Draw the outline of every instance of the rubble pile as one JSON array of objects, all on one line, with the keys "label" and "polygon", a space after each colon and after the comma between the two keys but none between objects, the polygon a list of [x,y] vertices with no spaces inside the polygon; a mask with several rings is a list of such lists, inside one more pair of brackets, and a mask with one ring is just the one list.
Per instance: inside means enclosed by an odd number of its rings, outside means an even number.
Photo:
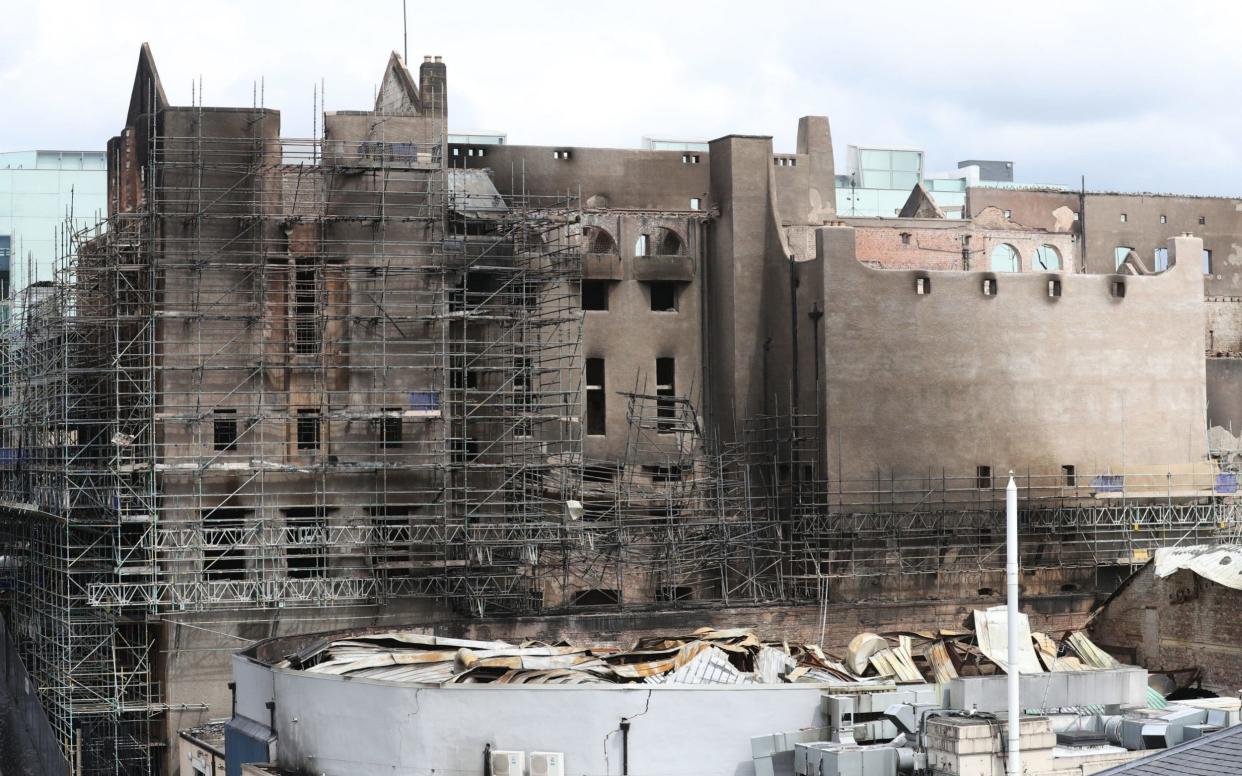
[{"label": "rubble pile", "polygon": [[[627,650],[608,646],[531,642],[516,644],[440,637],[402,631],[369,634],[316,643],[282,660],[277,666],[319,674],[441,685],[482,683],[590,685],[597,684],[728,684],[812,682],[832,684],[943,683],[959,676],[989,675],[1007,672],[1004,608],[973,612],[973,629],[856,635],[841,658],[827,653],[817,645],[762,640],[752,629],[699,629],[690,633],[646,637]],[[1026,636],[1019,650],[1021,673],[1091,670],[1114,667],[1118,663],[1078,631],[1056,640],[1043,633],[1031,633],[1024,615],[1018,631]]]}]

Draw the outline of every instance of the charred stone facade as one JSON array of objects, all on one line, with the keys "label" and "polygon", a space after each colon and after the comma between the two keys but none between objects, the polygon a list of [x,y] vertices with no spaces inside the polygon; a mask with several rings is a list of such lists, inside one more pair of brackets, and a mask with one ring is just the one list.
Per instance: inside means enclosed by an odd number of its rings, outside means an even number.
[{"label": "charred stone facade", "polygon": [[[153,743],[228,712],[228,650],[272,635],[415,620],[441,632],[547,633],[587,626],[633,635],[675,610],[711,623],[742,610],[805,639],[808,611],[855,631],[865,612],[874,630],[918,626],[913,608],[936,599],[924,625],[943,624],[1000,593],[1004,472],[1024,481],[1027,595],[1049,622],[1077,622],[1091,598],[1173,531],[1208,539],[1233,521],[1233,501],[1205,452],[1202,287],[1184,257],[1199,241],[1180,237],[1169,244],[1172,270],[1147,277],[1083,273],[1071,214],[1019,226],[986,209],[961,224],[934,218],[842,222],[835,214],[832,140],[826,117],[800,118],[796,149],[777,153],[769,136],[725,135],[703,152],[448,144],[446,65],[428,57],[415,77],[394,53],[372,110],[326,113],[320,139],[285,141],[274,109],[170,106],[144,46],[125,128],[110,144],[110,222],[81,238],[54,285],[32,291],[9,346],[14,388],[3,407],[11,449],[0,465],[6,543],[24,574],[10,622],[66,753],[81,747],[81,773],[144,774],[172,767]],[[1165,398],[1158,409],[1126,401],[1144,385]],[[1015,251],[1008,273],[989,263],[998,245]]]}]

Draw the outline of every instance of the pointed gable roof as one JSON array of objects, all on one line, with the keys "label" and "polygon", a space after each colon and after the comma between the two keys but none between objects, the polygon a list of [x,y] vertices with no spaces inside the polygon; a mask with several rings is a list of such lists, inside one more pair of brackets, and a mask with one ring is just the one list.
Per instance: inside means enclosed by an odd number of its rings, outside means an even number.
[{"label": "pointed gable roof", "polygon": [[936,218],[943,219],[947,217],[934,200],[922,182],[916,184],[899,214],[903,218]]},{"label": "pointed gable roof", "polygon": [[127,126],[137,126],[138,117],[156,112],[168,107],[168,101],[164,92],[149,44],[144,42],[141,47],[126,122]]},{"label": "pointed gable roof", "polygon": [[419,114],[421,110],[418,88],[412,76],[398,52],[393,51],[388,61],[375,103],[375,112],[386,114]]}]

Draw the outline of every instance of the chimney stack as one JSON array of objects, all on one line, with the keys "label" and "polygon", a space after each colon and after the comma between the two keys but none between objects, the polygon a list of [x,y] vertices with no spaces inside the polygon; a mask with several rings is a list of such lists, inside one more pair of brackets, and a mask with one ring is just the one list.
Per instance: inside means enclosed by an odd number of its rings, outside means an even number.
[{"label": "chimney stack", "polygon": [[447,82],[446,67],[439,55],[433,57],[425,56],[419,72],[419,84],[420,100],[424,115],[447,117]]}]

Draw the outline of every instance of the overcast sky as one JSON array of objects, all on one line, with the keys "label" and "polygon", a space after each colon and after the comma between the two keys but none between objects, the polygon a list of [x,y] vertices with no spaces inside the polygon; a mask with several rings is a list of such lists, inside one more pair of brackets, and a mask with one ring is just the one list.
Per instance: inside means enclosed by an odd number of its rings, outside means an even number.
[{"label": "overcast sky", "polygon": [[[948,170],[965,158],[1011,159],[1021,181],[1074,184],[1085,174],[1089,189],[1242,195],[1242,45],[1242,3],[1134,0],[966,2],[720,0],[699,5],[670,2],[409,2],[409,58],[415,66],[425,54],[442,54],[448,66],[450,123],[454,129],[483,128],[507,132],[511,143],[637,147],[643,134],[707,139],[729,133],[771,134],[777,151],[792,151],[798,116],[828,114],[840,164],[847,143],[914,146],[926,149],[929,171]],[[367,109],[390,50],[402,50],[401,0],[221,0],[182,2],[7,0],[0,36],[0,150],[101,148],[123,125],[140,42],[150,42],[170,101],[189,105],[192,82],[201,75],[207,105],[251,105],[255,81],[264,78],[266,106],[282,110],[283,135],[311,135],[314,87],[324,79],[327,109]]]}]

